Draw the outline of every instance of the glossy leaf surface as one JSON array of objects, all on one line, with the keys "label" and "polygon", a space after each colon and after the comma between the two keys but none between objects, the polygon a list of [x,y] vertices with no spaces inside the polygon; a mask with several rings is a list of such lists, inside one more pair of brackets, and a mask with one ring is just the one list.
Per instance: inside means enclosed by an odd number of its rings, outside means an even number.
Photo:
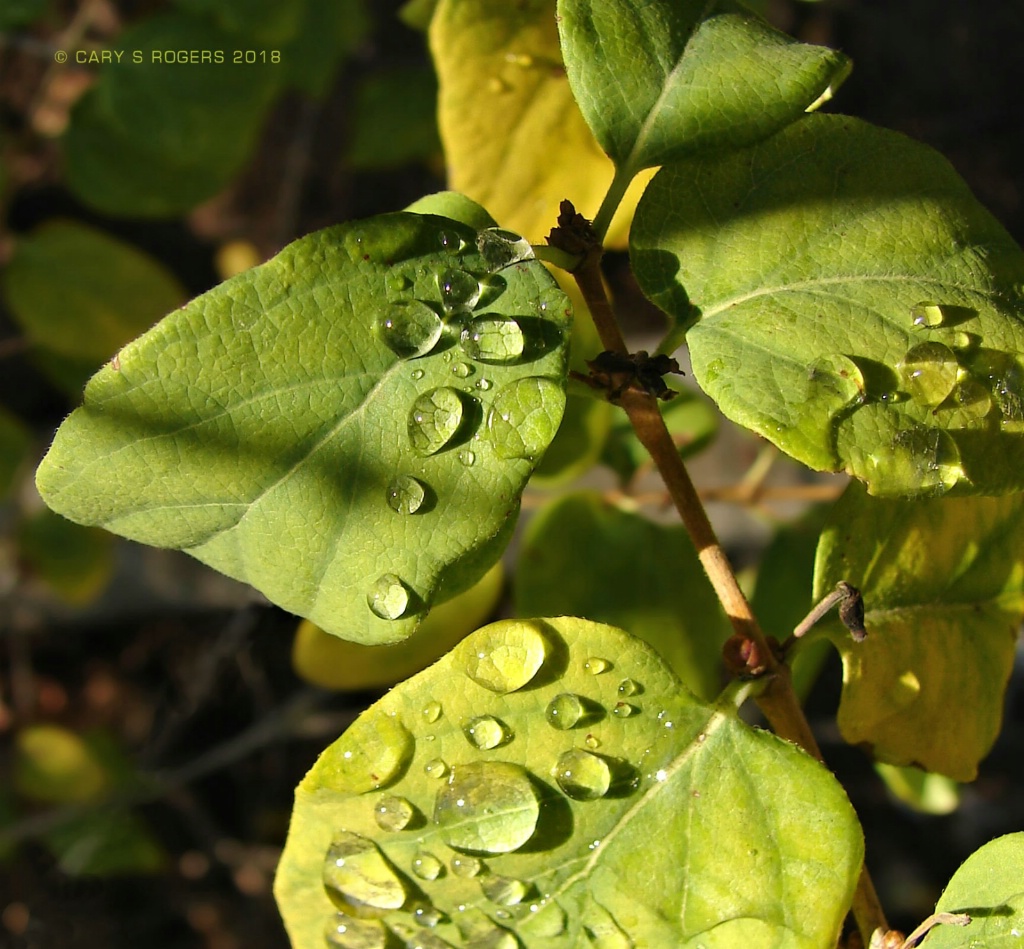
[{"label": "glossy leaf surface", "polygon": [[[816,948],[834,942],[859,870],[862,852],[859,827],[841,788],[824,768],[793,746],[741,723],[732,710],[697,703],[647,645],[610,626],[565,618],[495,623],[476,632],[439,663],[385,695],[323,754],[301,784],[274,891],[295,949],[321,949],[329,931],[343,947],[354,932],[374,932],[383,946],[390,932],[405,940],[432,937],[452,946],[517,944],[528,949],[572,947],[587,939],[600,945],[690,946],[752,944]],[[750,806],[758,820],[736,820]]]},{"label": "glossy leaf surface", "polygon": [[1017,360],[1024,349],[1024,256],[1008,234],[977,202],[947,162],[932,150],[894,133],[841,116],[811,115],[760,145],[722,157],[676,163],[659,172],[640,204],[632,233],[633,260],[643,291],[678,321],[663,348],[674,349],[686,337],[696,378],[730,418],[752,429],[813,469],[844,470],[868,483],[871,493],[888,496],[937,495],[949,491],[995,494],[1024,488],[1024,366]]},{"label": "glossy leaf surface", "polygon": [[[399,212],[303,237],[262,266],[240,274],[167,317],[91,380],[82,407],[63,425],[36,478],[45,501],[64,516],[158,546],[178,547],[229,575],[251,583],[275,602],[357,642],[395,642],[410,635],[427,607],[468,587],[495,561],[515,523],[520,492],[561,419],[568,328],[565,297],[539,262],[517,258],[516,236],[475,231],[443,218]],[[509,357],[510,338],[520,344],[517,356]]]},{"label": "glossy leaf surface", "polygon": [[1024,497],[966,498],[904,502],[869,498],[860,486],[852,485],[835,507],[820,542],[815,571],[815,600],[821,598],[842,578],[863,591],[868,639],[857,645],[835,620],[828,628],[844,659],[844,688],[838,715],[838,725],[848,743],[869,745],[880,760],[899,765],[914,764],[961,781],[973,780],[979,760],[987,753],[999,732],[1005,687],[1011,673],[1018,627],[1024,614]]}]

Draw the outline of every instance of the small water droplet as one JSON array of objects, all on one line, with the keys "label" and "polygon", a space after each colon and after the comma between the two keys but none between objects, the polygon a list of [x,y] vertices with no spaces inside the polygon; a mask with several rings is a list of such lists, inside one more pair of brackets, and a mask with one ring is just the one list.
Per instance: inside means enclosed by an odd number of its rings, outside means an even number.
[{"label": "small water droplet", "polygon": [[910,348],[896,367],[911,398],[924,405],[931,406],[939,405],[950,395],[957,381],[959,366],[955,355],[949,347],[937,342],[926,342]]},{"label": "small water droplet", "polygon": [[429,455],[437,453],[453,440],[462,425],[465,415],[465,408],[462,395],[455,389],[448,387],[441,387],[422,394],[415,401],[408,417],[408,431],[411,444],[420,454]]},{"label": "small water droplet", "polygon": [[443,709],[441,703],[433,699],[423,708],[422,713],[425,720],[430,724],[437,722],[443,713]]},{"label": "small water droplet", "polygon": [[625,678],[618,684],[618,691],[619,695],[628,697],[639,694],[643,691],[641,684],[630,678]]},{"label": "small water droplet", "polygon": [[637,706],[622,701],[618,701],[612,710],[612,714],[619,718],[626,718],[635,715],[639,710]]},{"label": "small water droplet", "polygon": [[439,233],[438,237],[441,248],[448,253],[455,254],[461,252],[464,247],[466,242],[454,231],[443,230]]},{"label": "small water droplet", "polygon": [[434,758],[424,764],[424,773],[429,777],[436,779],[443,778],[448,772],[448,766],[446,762],[440,758]]},{"label": "small water droplet", "polygon": [[393,795],[388,795],[377,802],[374,808],[374,817],[377,824],[383,831],[396,832],[404,830],[411,822],[416,813],[412,804],[405,798]]},{"label": "small water droplet", "polygon": [[463,351],[472,358],[487,363],[501,364],[511,362],[521,357],[525,348],[525,338],[519,323],[510,318],[493,315],[485,315],[472,320],[461,332],[460,340]]},{"label": "small water droplet", "polygon": [[423,378],[425,374],[424,370],[420,369],[416,369],[411,373],[411,377],[414,381],[418,381]]},{"label": "small water droplet", "polygon": [[599,675],[607,671],[611,668],[611,664],[607,659],[596,657],[590,657],[584,663],[584,670],[593,675]]},{"label": "small water droplet", "polygon": [[924,301],[914,304],[910,309],[910,314],[914,326],[928,329],[940,327],[946,321],[942,305],[928,301]]},{"label": "small water droplet", "polygon": [[390,620],[397,620],[406,613],[410,601],[409,592],[399,577],[391,573],[387,573],[378,578],[367,593],[367,603],[372,612],[381,619]]},{"label": "small water droplet", "polygon": [[511,740],[511,732],[502,722],[490,715],[485,715],[472,719],[463,729],[467,739],[472,745],[481,750],[490,750],[507,743]]},{"label": "small water droplet", "polygon": [[578,800],[594,800],[604,796],[610,788],[612,775],[608,762],[601,756],[579,749],[573,749],[562,754],[553,769],[552,774],[559,786],[568,796]]},{"label": "small water droplet", "polygon": [[481,891],[490,902],[503,906],[511,906],[520,904],[527,894],[528,886],[520,880],[502,876],[490,874],[480,879]]},{"label": "small water droplet", "polygon": [[492,382],[486,378],[480,378],[475,384],[476,388],[485,391],[489,390],[492,386]]},{"label": "small water droplet", "polygon": [[444,914],[435,907],[428,905],[417,905],[413,911],[413,916],[419,924],[432,928],[436,926],[445,919]]},{"label": "small water droplet", "polygon": [[513,232],[499,228],[486,228],[477,234],[477,247],[488,267],[493,271],[501,269],[524,260],[533,259],[534,255],[531,245],[526,239]]},{"label": "small water droplet", "polygon": [[429,881],[436,880],[442,873],[444,869],[443,865],[434,855],[427,852],[420,852],[414,858],[412,862],[412,871],[418,878]]},{"label": "small water droplet", "polygon": [[452,873],[459,877],[468,878],[475,877],[485,868],[483,863],[479,858],[469,855],[455,855],[450,862],[450,866]]},{"label": "small water droplet", "polygon": [[474,371],[473,367],[469,364],[464,362],[457,362],[452,365],[451,372],[457,377],[463,379],[468,378]]},{"label": "small water droplet", "polygon": [[387,910],[400,908],[406,902],[406,893],[402,881],[373,841],[352,832],[343,831],[336,835],[326,854],[322,881],[329,895],[342,906],[358,910],[364,907]]},{"label": "small water droplet", "polygon": [[601,746],[601,741],[595,735],[588,733],[584,742],[587,747],[592,750],[595,750]]},{"label": "small water droplet", "polygon": [[547,642],[531,621],[506,620],[490,624],[466,639],[458,648],[458,655],[462,658],[467,675],[476,683],[493,692],[506,693],[522,688],[531,681],[540,669],[547,655]]},{"label": "small water droplet", "polygon": [[458,457],[459,461],[466,467],[470,467],[475,463],[476,457],[475,452],[468,450],[459,451]]},{"label": "small water droplet", "polygon": [[343,913],[339,914],[328,922],[325,934],[326,944],[333,949],[386,949],[388,934],[382,922],[371,919],[357,919]]},{"label": "small water droplet", "polygon": [[534,459],[545,450],[557,431],[565,405],[565,393],[558,384],[544,377],[528,377],[509,384],[497,392],[493,401],[487,424],[496,453],[502,458],[511,459],[515,458]]},{"label": "small water droplet", "polygon": [[570,693],[561,693],[553,698],[548,705],[545,712],[546,719],[550,725],[561,730],[567,730],[573,728],[587,716],[588,710],[583,697]]},{"label": "small water droplet", "polygon": [[508,853],[519,849],[534,835],[539,814],[539,800],[527,772],[519,766],[508,762],[488,761],[456,765],[447,784],[436,795],[433,819],[440,828],[444,842],[454,849],[478,853]]},{"label": "small water droplet", "polygon": [[386,495],[387,503],[392,510],[403,515],[415,514],[421,507],[426,495],[423,483],[410,475],[399,475],[388,486]]},{"label": "small water droplet", "polygon": [[440,317],[429,307],[421,301],[414,300],[391,304],[388,310],[377,319],[376,324],[377,332],[388,347],[398,356],[411,359],[426,355],[434,348],[441,336],[443,327]]},{"label": "small water droplet", "polygon": [[438,276],[438,283],[441,294],[443,306],[449,311],[462,307],[472,309],[477,303],[481,295],[482,289],[477,277],[465,271],[456,269],[450,269]]}]

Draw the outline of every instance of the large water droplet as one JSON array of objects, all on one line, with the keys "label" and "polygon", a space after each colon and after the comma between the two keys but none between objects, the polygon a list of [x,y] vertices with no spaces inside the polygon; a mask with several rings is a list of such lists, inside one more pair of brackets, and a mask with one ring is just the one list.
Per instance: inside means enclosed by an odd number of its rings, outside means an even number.
[{"label": "large water droplet", "polygon": [[547,642],[534,624],[528,621],[505,620],[490,624],[468,638],[460,645],[458,655],[463,658],[466,674],[478,684],[496,693],[508,693],[521,688],[530,682],[541,668],[547,653]]},{"label": "large water droplet", "polygon": [[376,324],[378,333],[389,348],[402,358],[415,358],[426,355],[434,348],[441,336],[443,327],[440,317],[426,304],[417,300],[392,304],[386,313],[379,317]]},{"label": "large water droplet", "polygon": [[519,880],[498,875],[489,874],[481,879],[480,883],[482,891],[487,899],[493,903],[503,906],[519,905],[526,896],[529,888],[526,884]]},{"label": "large water droplet", "polygon": [[408,418],[408,431],[411,443],[418,452],[425,455],[435,454],[447,445],[454,438],[462,424],[465,414],[465,408],[462,395],[454,388],[443,387],[434,389],[419,396],[414,403]]},{"label": "large water droplet", "polygon": [[981,350],[971,361],[971,366],[975,373],[986,381],[1004,422],[1005,427],[1016,428],[1024,422],[1024,367],[1019,360],[1009,353],[987,350]]},{"label": "large water droplet", "polygon": [[820,397],[824,395],[829,401],[843,405],[863,401],[865,396],[865,381],[859,367],[847,356],[839,354],[830,354],[817,359],[809,366],[808,377],[814,395]]},{"label": "large water droplet", "polygon": [[446,310],[453,310],[460,307],[471,309],[475,306],[481,295],[481,287],[477,277],[465,271],[456,269],[451,269],[446,271],[437,278],[443,304]]},{"label": "large water droplet", "polygon": [[486,228],[477,234],[477,246],[488,267],[494,271],[524,260],[532,259],[534,255],[531,245],[526,239],[513,232],[499,228]]},{"label": "large water droplet", "polygon": [[511,731],[501,722],[489,714],[472,719],[464,728],[464,732],[469,742],[477,748],[483,750],[491,750],[508,742],[511,737]]},{"label": "large water droplet", "polygon": [[943,402],[950,394],[956,384],[959,368],[956,356],[950,348],[939,342],[926,342],[913,347],[908,351],[896,367],[908,392],[915,401],[928,406],[936,406]]},{"label": "large water droplet", "polygon": [[476,876],[485,868],[483,862],[478,858],[471,855],[458,855],[451,858],[450,865],[453,874],[460,877],[467,878],[471,878]]},{"label": "large water droplet", "polygon": [[382,712],[370,710],[359,717],[345,732],[337,748],[331,750],[333,770],[330,783],[333,789],[353,794],[360,794],[387,786],[397,778],[411,759],[414,751],[413,736],[396,717]]},{"label": "large water droplet", "polygon": [[890,451],[868,457],[874,471],[866,472],[873,484],[873,493],[885,496],[907,496],[917,494],[938,496],[947,492],[963,475],[958,448],[950,435],[945,430],[920,427],[898,432],[892,442]]},{"label": "large water droplet", "polygon": [[609,764],[604,757],[579,749],[573,749],[562,754],[553,768],[552,774],[559,786],[568,796],[578,800],[594,800],[604,796],[611,786],[612,774]]},{"label": "large water droplet", "polygon": [[413,514],[421,508],[426,496],[425,488],[422,482],[409,475],[399,475],[388,485],[386,497],[389,507],[396,512],[404,515]]},{"label": "large water droplet", "polygon": [[412,871],[418,878],[429,881],[436,880],[441,874],[444,868],[442,864],[434,855],[427,852],[419,852],[413,860],[412,865]]},{"label": "large water droplet", "polygon": [[936,413],[942,420],[942,424],[948,428],[964,427],[989,415],[993,405],[992,395],[986,387],[971,377],[963,377],[958,382],[950,398],[943,403],[941,411]]},{"label": "large water droplet", "polygon": [[941,327],[946,319],[942,305],[927,300],[913,305],[910,309],[911,318],[914,326],[929,329]]},{"label": "large water droplet", "polygon": [[352,832],[343,831],[336,835],[326,854],[323,876],[324,884],[330,896],[340,901],[340,905],[349,907],[357,911],[367,907],[381,910],[398,909],[406,902],[406,892],[400,878],[373,841]]},{"label": "large water droplet", "polygon": [[586,700],[581,696],[571,693],[561,693],[553,698],[548,705],[545,712],[546,719],[550,725],[561,730],[568,730],[591,718],[590,709]]},{"label": "large water droplet", "polygon": [[463,328],[460,339],[463,350],[472,358],[483,362],[499,364],[511,362],[522,356],[525,348],[525,338],[519,323],[513,319],[494,315],[489,315],[476,318]]},{"label": "large water droplet", "polygon": [[425,720],[431,724],[435,723],[443,714],[443,709],[440,702],[434,700],[427,703],[424,707],[422,711]]},{"label": "large water droplet", "polygon": [[495,396],[487,422],[496,453],[503,458],[520,458],[533,459],[546,449],[557,430],[565,405],[565,396],[561,387],[551,380],[543,377],[527,377],[503,387]]},{"label": "large water droplet", "polygon": [[536,828],[539,812],[539,800],[527,772],[520,766],[506,762],[473,762],[456,766],[446,786],[439,791],[436,798],[433,817],[448,845],[457,850],[492,854],[513,852],[523,846],[532,836]]},{"label": "large water droplet", "polygon": [[376,823],[382,830],[396,832],[404,830],[411,822],[416,813],[412,804],[405,798],[393,795],[388,795],[377,802],[374,808],[374,815]]},{"label": "large water droplet", "polygon": [[392,620],[397,620],[406,613],[410,602],[409,591],[398,576],[391,573],[387,573],[378,578],[371,587],[367,594],[367,603],[372,612],[381,619]]},{"label": "large water droplet", "polygon": [[385,949],[388,937],[387,930],[380,921],[371,919],[363,920],[340,913],[328,923],[325,934],[327,945],[333,949]]}]

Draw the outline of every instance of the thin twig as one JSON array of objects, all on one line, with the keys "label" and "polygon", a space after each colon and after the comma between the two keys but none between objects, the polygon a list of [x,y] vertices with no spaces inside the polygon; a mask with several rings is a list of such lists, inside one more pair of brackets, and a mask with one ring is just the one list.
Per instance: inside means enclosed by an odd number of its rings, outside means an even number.
[{"label": "thin twig", "polygon": [[920,924],[914,931],[909,934],[901,945],[900,949],[912,949],[935,927],[939,925],[953,925],[963,927],[969,925],[972,921],[971,916],[965,913],[958,914],[944,912],[933,914]]}]

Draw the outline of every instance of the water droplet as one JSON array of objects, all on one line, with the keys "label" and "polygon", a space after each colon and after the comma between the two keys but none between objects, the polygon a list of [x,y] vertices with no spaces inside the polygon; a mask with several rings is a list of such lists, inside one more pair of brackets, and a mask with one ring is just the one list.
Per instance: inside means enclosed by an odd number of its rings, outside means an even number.
[{"label": "water droplet", "polygon": [[451,370],[456,377],[463,379],[468,378],[473,373],[474,369],[470,364],[463,362],[457,362],[452,365]]},{"label": "water droplet", "polygon": [[913,347],[908,351],[896,367],[911,398],[924,405],[933,406],[939,405],[950,395],[957,381],[959,366],[955,355],[949,347],[937,342],[926,342]]},{"label": "water droplet", "polygon": [[397,620],[406,613],[410,601],[409,592],[399,577],[391,573],[387,573],[378,578],[371,587],[367,594],[367,603],[372,612],[381,619],[390,620]]},{"label": "water droplet", "polygon": [[503,906],[509,906],[518,905],[527,896],[528,886],[520,880],[496,875],[489,874],[481,879],[480,883],[482,891],[487,899],[493,903]]},{"label": "water droplet", "polygon": [[549,938],[561,935],[565,932],[567,924],[567,915],[564,909],[556,903],[547,903],[549,904],[529,908],[537,914],[530,917],[529,928],[530,933],[541,938]]},{"label": "water droplet", "polygon": [[435,454],[447,445],[454,438],[462,424],[466,412],[461,394],[455,389],[448,387],[441,387],[420,395],[414,403],[408,419],[408,430],[411,443],[418,452],[425,455]]},{"label": "water droplet", "polygon": [[415,815],[415,810],[412,804],[406,799],[399,796],[389,795],[378,801],[374,808],[374,815],[376,823],[382,830],[396,832],[404,830],[410,823]]},{"label": "water droplet", "polygon": [[492,382],[488,379],[484,378],[480,378],[475,384],[476,388],[485,391],[489,390],[492,386]]},{"label": "water droplet", "polygon": [[611,668],[611,664],[607,659],[596,657],[590,657],[584,663],[584,670],[593,675],[598,675],[607,671]]},{"label": "water droplet", "polygon": [[438,237],[442,250],[452,254],[461,252],[465,245],[465,241],[456,233],[452,231],[443,230],[439,233]]},{"label": "water droplet", "polygon": [[595,750],[601,746],[601,740],[594,735],[588,733],[584,742],[587,747],[592,750]]},{"label": "water droplet", "polygon": [[565,395],[558,383],[543,377],[527,377],[505,386],[495,396],[487,422],[496,453],[501,457],[533,459],[545,450],[557,431],[565,405]]},{"label": "water droplet", "polygon": [[435,700],[428,702],[422,711],[425,720],[430,724],[437,722],[442,715],[443,711],[441,703]]},{"label": "water droplet", "polygon": [[462,349],[472,358],[483,362],[499,364],[511,362],[522,356],[525,348],[525,337],[519,324],[514,319],[492,315],[487,315],[476,318],[463,328],[460,338]]},{"label": "water droplet", "polygon": [[424,773],[429,777],[436,779],[443,778],[448,772],[448,766],[446,762],[439,758],[434,758],[424,764]]},{"label": "water droplet", "polygon": [[484,864],[479,858],[469,855],[457,855],[452,858],[450,862],[451,872],[457,876],[465,878],[471,878],[477,876],[484,868]]},{"label": "water droplet", "polygon": [[424,370],[420,369],[416,369],[411,373],[411,377],[414,381],[418,381],[423,378],[425,374]]},{"label": "water droplet", "polygon": [[386,286],[388,290],[394,293],[399,293],[407,289],[412,286],[412,281],[407,275],[392,273],[387,276],[386,281]]},{"label": "water droplet", "polygon": [[434,348],[441,336],[443,327],[440,317],[429,307],[421,301],[414,300],[392,304],[386,313],[379,317],[376,324],[377,331],[387,346],[401,358],[415,358],[426,355]]},{"label": "water droplet", "polygon": [[458,458],[461,463],[467,467],[471,467],[475,463],[476,457],[475,452],[468,450],[459,451]]},{"label": "water droplet", "polygon": [[619,718],[625,718],[633,716],[639,711],[638,707],[625,702],[618,701],[612,710],[612,714]]},{"label": "water droplet", "polygon": [[890,451],[868,456],[872,470],[864,474],[873,484],[873,492],[883,496],[906,496],[916,494],[938,496],[947,492],[963,475],[958,448],[950,435],[944,430],[919,427],[898,432],[893,439]]},{"label": "water droplet", "polygon": [[1005,424],[1010,423],[1009,427],[1015,427],[1024,422],[1024,366],[1012,354],[990,350],[981,350],[971,361],[971,368],[979,376],[985,379]]},{"label": "water droplet", "polygon": [[473,718],[464,728],[464,733],[468,741],[477,748],[483,750],[490,750],[507,743],[511,738],[511,733],[505,725],[497,719],[488,715]]},{"label": "water droplet", "polygon": [[499,228],[486,228],[477,234],[477,246],[488,267],[494,271],[534,257],[532,247],[526,239],[513,232]]},{"label": "water droplet", "polygon": [[445,919],[444,914],[434,906],[428,905],[417,905],[413,911],[414,917],[419,924],[432,928],[436,926]]},{"label": "water droplet", "polygon": [[839,354],[831,354],[814,360],[808,370],[808,377],[814,396],[825,397],[841,406],[863,401],[865,397],[865,381],[860,369],[849,357]]},{"label": "water droplet", "polygon": [[488,761],[462,764],[455,767],[447,784],[437,794],[433,816],[435,822],[441,829],[443,839],[453,849],[479,853],[507,853],[519,849],[531,838],[536,828],[539,812],[539,800],[527,772],[513,763]]},{"label": "water droplet", "polygon": [[337,748],[332,750],[333,760],[332,788],[351,794],[360,794],[385,787],[394,781],[404,769],[414,753],[414,741],[412,735],[394,715],[368,709],[346,730]]},{"label": "water droplet", "polygon": [[340,905],[358,910],[365,907],[384,910],[401,908],[406,900],[406,893],[401,880],[373,841],[352,832],[343,831],[336,835],[326,854],[323,876],[323,881],[329,895],[340,901]]},{"label": "water droplet", "polygon": [[521,688],[530,682],[541,668],[547,653],[547,643],[534,624],[528,621],[505,620],[490,624],[463,641],[459,648],[459,656],[465,656],[464,667],[468,676],[478,684],[495,693],[508,693]]},{"label": "water droplet", "polygon": [[963,377],[958,382],[951,396],[941,407],[942,424],[948,428],[965,426],[974,421],[985,418],[991,411],[993,403],[992,397],[988,389],[982,384],[970,377]]},{"label": "water droplet", "polygon": [[628,697],[639,694],[643,691],[641,684],[630,678],[625,678],[618,684],[618,691],[619,695]]},{"label": "water droplet", "polygon": [[424,485],[414,477],[407,475],[400,475],[393,480],[388,487],[386,496],[389,507],[396,512],[404,515],[413,514],[420,509],[426,496]]},{"label": "water droplet", "polygon": [[441,862],[433,855],[427,852],[419,852],[413,860],[412,865],[412,871],[418,878],[429,881],[436,880],[442,873],[444,868]]},{"label": "water droplet", "polygon": [[910,309],[911,319],[915,327],[932,329],[942,326],[945,321],[945,314],[941,305],[930,301],[925,301],[914,304]]},{"label": "water droplet", "polygon": [[553,769],[552,774],[559,786],[568,796],[578,800],[594,800],[604,796],[610,788],[612,775],[608,762],[601,756],[579,749],[573,749],[562,754]]},{"label": "water droplet", "polygon": [[480,298],[482,289],[478,280],[475,276],[462,270],[454,269],[449,269],[438,277],[438,284],[441,292],[442,302],[446,310],[450,311],[460,307],[473,308]]},{"label": "water droplet", "polygon": [[563,730],[571,729],[587,717],[588,709],[584,699],[580,696],[570,693],[563,693],[558,695],[550,701],[546,709],[545,715],[549,724],[558,729]]},{"label": "water droplet", "polygon": [[329,921],[325,934],[327,945],[333,949],[385,949],[388,937],[387,930],[379,920],[370,919],[366,920],[354,918],[340,912],[336,917]]}]

